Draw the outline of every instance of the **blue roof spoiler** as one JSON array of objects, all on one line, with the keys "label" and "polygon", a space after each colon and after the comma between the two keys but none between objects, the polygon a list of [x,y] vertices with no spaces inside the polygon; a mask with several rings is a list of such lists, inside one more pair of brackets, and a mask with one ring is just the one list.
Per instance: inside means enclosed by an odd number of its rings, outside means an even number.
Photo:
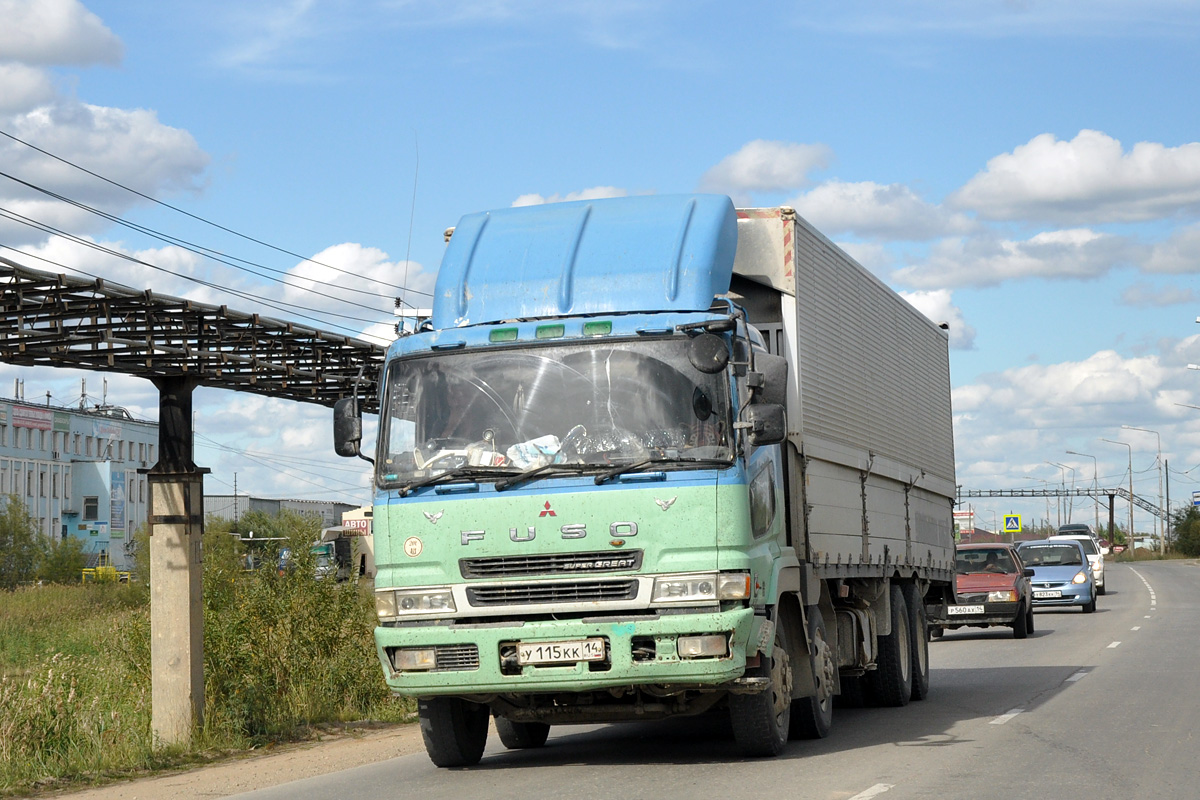
[{"label": "blue roof spoiler", "polygon": [[729,290],[737,240],[736,214],[730,198],[720,195],[651,195],[518,207],[465,215],[455,228],[438,271],[431,323],[440,329],[522,318],[540,318],[567,315],[667,311],[707,311],[715,297]]}]

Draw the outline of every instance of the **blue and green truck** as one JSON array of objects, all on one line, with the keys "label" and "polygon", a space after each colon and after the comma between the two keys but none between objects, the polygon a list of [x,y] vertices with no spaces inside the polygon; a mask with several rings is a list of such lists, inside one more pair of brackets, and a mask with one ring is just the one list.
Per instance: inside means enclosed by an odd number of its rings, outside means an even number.
[{"label": "blue and green truck", "polygon": [[[713,712],[729,713],[736,750],[755,757],[779,754],[791,738],[823,737],[830,731],[836,694],[897,707],[928,693],[927,610],[952,600],[954,466],[947,334],[786,207],[738,210],[724,195],[663,195],[563,203],[468,214],[449,232],[430,313],[405,329],[386,354],[374,461],[377,654],[392,692],[416,698],[426,750],[439,767],[477,764],[492,726],[508,748],[539,747],[553,725],[645,720]],[[335,447],[341,456],[361,455],[362,423],[358,398],[346,397],[334,410]]]}]

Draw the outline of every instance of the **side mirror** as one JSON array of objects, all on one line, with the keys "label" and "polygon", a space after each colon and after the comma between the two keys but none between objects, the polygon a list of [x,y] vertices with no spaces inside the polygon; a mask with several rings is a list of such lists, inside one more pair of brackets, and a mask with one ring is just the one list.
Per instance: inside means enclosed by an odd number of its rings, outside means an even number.
[{"label": "side mirror", "polygon": [[343,457],[354,457],[360,455],[360,445],[362,437],[362,421],[359,411],[356,397],[347,397],[339,400],[335,403],[333,414],[333,425],[334,447],[336,454]]},{"label": "side mirror", "polygon": [[746,408],[743,414],[743,421],[738,423],[737,427],[747,429],[749,443],[755,447],[781,443],[787,436],[786,416],[784,408],[781,404],[759,403]]},{"label": "side mirror", "polygon": [[785,405],[787,397],[788,364],[785,357],[758,352],[754,358],[754,368],[756,373],[761,376],[756,382],[760,388],[755,394],[754,403],[761,403]]},{"label": "side mirror", "polygon": [[1034,577],[1036,573],[1034,569],[1026,567],[1023,571],[1023,577]]}]

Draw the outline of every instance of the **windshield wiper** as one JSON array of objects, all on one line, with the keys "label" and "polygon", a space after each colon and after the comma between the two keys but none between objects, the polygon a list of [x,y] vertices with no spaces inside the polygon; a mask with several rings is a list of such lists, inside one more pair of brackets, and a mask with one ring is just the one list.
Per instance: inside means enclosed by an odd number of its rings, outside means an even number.
[{"label": "windshield wiper", "polygon": [[676,464],[701,465],[727,467],[733,463],[731,459],[674,457],[676,458],[657,457],[645,459],[616,467],[596,476],[595,483],[600,485],[623,474],[640,470],[647,467],[666,464]]},{"label": "windshield wiper", "polygon": [[494,478],[514,475],[513,469],[509,468],[481,466],[464,466],[416,480],[402,486],[398,490],[401,497],[405,497],[417,489],[461,478]]},{"label": "windshield wiper", "polygon": [[502,491],[546,474],[552,474],[556,472],[584,472],[597,469],[600,465],[581,463],[551,463],[534,469],[514,475],[496,483],[494,487],[496,491]]}]

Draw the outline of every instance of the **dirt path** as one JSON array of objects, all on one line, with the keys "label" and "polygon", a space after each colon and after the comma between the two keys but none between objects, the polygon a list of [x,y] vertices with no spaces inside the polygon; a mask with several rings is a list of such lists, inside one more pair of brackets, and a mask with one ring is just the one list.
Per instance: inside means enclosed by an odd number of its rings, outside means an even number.
[{"label": "dirt path", "polygon": [[105,787],[54,795],[72,800],[151,800],[170,797],[174,800],[196,800],[202,798],[218,798],[377,762],[399,756],[424,751],[418,724],[409,724],[380,730],[339,734],[321,740],[288,745],[185,771],[117,783]]}]

